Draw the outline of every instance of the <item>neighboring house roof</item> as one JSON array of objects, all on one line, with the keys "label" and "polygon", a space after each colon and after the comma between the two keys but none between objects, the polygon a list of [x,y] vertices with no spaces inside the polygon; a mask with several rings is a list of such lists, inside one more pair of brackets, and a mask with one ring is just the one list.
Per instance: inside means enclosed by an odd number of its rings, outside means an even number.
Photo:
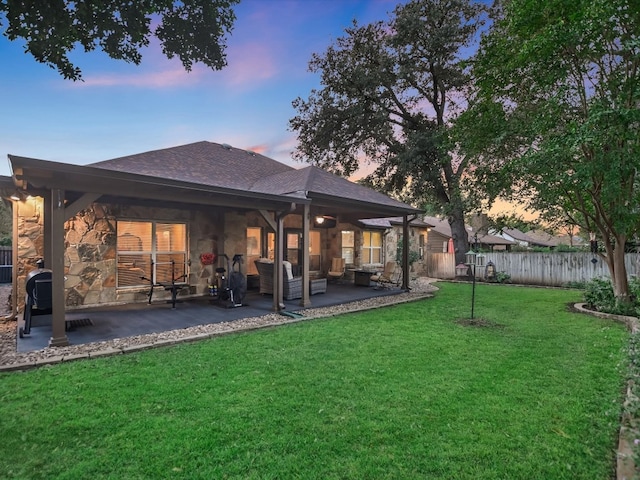
[{"label": "neighboring house roof", "polygon": [[[451,238],[451,229],[447,220],[436,218],[438,217],[424,216],[424,221],[432,225],[431,230],[436,232],[445,237]],[[478,233],[478,243],[486,245],[510,245],[514,243],[507,239],[490,234],[482,234]],[[474,241],[474,237],[475,233],[471,227],[466,226],[468,235],[468,241],[471,246]]]},{"label": "neighboring house roof", "polygon": [[496,235],[509,239],[511,239],[525,246],[532,246],[553,247],[557,246],[557,243],[553,241],[536,238],[535,239],[535,235],[530,235],[521,231],[517,229],[504,228],[500,233],[496,233]]},{"label": "neighboring house roof", "polygon": [[588,243],[582,238],[576,235],[572,236],[568,235],[552,235],[542,230],[533,230],[528,232],[527,231],[527,235],[532,238],[542,242],[548,242],[551,246],[566,245],[579,246],[583,246]]},{"label": "neighboring house roof", "polygon": [[446,237],[451,238],[451,229],[449,224],[447,220],[441,219],[437,217],[427,216],[423,216],[424,221],[430,225],[431,225],[431,229],[441,235]]},{"label": "neighboring house roof", "polygon": [[525,234],[539,245],[543,245],[551,247],[556,247],[561,243],[559,238],[546,232],[542,230],[531,230]]},{"label": "neighboring house roof", "polygon": [[[490,234],[478,234],[478,243],[485,245],[510,245],[514,243],[508,240],[501,237]],[[475,237],[475,233],[468,230],[468,240],[470,245],[474,244]]]}]

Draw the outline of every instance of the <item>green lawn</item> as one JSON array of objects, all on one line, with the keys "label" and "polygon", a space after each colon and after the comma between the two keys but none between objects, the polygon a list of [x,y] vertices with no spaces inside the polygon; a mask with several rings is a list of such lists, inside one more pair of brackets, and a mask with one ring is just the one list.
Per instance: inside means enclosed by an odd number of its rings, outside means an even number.
[{"label": "green lawn", "polygon": [[486,326],[466,326],[455,322],[470,316],[471,285],[443,283],[435,298],[393,307],[216,338],[202,342],[0,375],[0,478],[51,479],[292,479],[610,479],[613,471],[628,338],[624,326],[567,311],[567,304],[581,299],[577,291],[477,285],[476,314]]}]

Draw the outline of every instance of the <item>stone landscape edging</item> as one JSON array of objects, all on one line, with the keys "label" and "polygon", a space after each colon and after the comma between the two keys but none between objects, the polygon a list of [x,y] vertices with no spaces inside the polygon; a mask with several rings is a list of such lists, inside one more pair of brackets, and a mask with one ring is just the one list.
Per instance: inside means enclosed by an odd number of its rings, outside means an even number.
[{"label": "stone landscape edging", "polygon": [[[633,456],[633,450],[629,439],[631,432],[624,424],[630,420],[623,412],[618,439],[618,447],[616,457],[616,480],[631,480],[636,477],[635,462]],[[636,317],[611,314],[600,312],[586,308],[587,303],[577,303],[573,305],[577,311],[600,318],[624,323],[632,334],[638,333],[639,323],[639,319]],[[627,383],[624,403],[629,402],[634,396],[632,392],[634,381],[630,378]]]}]

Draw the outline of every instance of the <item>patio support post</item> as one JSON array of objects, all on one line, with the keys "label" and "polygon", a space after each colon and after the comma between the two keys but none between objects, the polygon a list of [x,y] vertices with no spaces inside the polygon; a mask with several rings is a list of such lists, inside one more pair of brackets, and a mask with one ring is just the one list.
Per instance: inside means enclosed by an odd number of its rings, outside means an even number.
[{"label": "patio support post", "polygon": [[303,253],[302,278],[302,293],[301,306],[306,307],[311,304],[310,300],[309,289],[310,284],[309,281],[309,269],[310,261],[309,263],[310,241],[310,205],[305,203],[303,211],[303,228],[302,249]]},{"label": "patio support post", "polygon": [[403,215],[403,238],[402,273],[403,271],[402,280],[402,284],[401,288],[404,290],[409,290],[409,275],[410,271],[409,258],[409,250],[410,246],[409,237],[409,222],[408,215]]},{"label": "patio support post", "polygon": [[[51,192],[49,190],[43,194],[43,239],[52,239],[52,217],[51,213],[52,209]],[[52,258],[52,241],[45,241],[43,246],[44,248],[43,256],[45,268],[50,268],[50,262]]]},{"label": "patio support post", "polygon": [[286,213],[278,213],[276,217],[275,246],[274,261],[274,282],[273,303],[274,311],[279,311],[285,309],[283,294],[283,263],[284,257],[283,253],[284,247],[284,235],[283,220]]},{"label": "patio support post", "polygon": [[65,194],[64,190],[56,189],[52,189],[50,197],[51,233],[49,240],[51,252],[51,256],[49,260],[49,267],[52,271],[52,336],[49,341],[49,347],[67,346],[69,343],[65,329],[64,272],[64,250]]}]

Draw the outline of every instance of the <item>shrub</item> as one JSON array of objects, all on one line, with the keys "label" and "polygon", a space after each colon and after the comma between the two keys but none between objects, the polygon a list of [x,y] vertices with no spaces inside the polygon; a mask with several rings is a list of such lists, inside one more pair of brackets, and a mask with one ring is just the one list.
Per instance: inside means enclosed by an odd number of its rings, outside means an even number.
[{"label": "shrub", "polygon": [[556,246],[555,251],[558,252],[583,252],[588,251],[588,250],[587,246],[573,246],[561,244]]},{"label": "shrub", "polygon": [[509,283],[511,278],[509,274],[503,271],[499,271],[496,275],[496,281],[499,283]]},{"label": "shrub", "polygon": [[615,301],[612,284],[611,284],[610,280],[602,278],[595,278],[585,284],[584,300],[589,307],[601,311],[606,311],[611,308]]},{"label": "shrub", "polygon": [[630,292],[632,296],[631,303],[621,303],[615,296],[612,284],[609,279],[601,278],[596,278],[586,283],[585,290],[583,295],[585,301],[589,307],[602,312],[623,315],[636,315],[638,307],[637,301],[638,297],[637,295],[640,291],[640,282],[636,279],[630,280]]},{"label": "shrub", "polygon": [[[403,257],[403,243],[402,238],[399,238],[397,244],[396,257],[396,261],[401,264]],[[412,265],[421,258],[419,252],[413,250],[409,250],[409,265]]]}]

